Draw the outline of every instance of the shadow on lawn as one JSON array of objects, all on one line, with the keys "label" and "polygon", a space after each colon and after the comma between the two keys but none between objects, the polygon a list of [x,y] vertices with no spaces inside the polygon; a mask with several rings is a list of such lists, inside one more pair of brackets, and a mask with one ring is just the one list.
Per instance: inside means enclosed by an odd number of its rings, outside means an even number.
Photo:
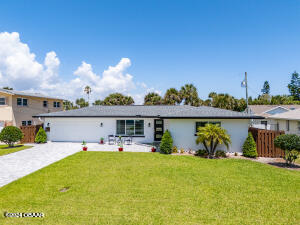
[{"label": "shadow on lawn", "polygon": [[1,147],[0,150],[3,149],[12,149],[20,147],[21,147],[25,146],[21,144],[17,145],[15,145],[11,147],[7,146],[8,147]]},{"label": "shadow on lawn", "polygon": [[290,165],[289,165],[284,162],[271,162],[267,164],[281,168],[292,169],[300,170],[300,166],[296,164]]}]

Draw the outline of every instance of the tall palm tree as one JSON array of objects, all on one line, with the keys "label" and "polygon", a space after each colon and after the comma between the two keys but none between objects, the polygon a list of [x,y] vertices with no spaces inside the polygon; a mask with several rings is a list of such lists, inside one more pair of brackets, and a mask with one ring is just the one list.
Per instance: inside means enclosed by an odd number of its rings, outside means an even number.
[{"label": "tall palm tree", "polygon": [[199,99],[197,89],[193,84],[185,84],[185,85],[181,87],[180,94],[182,100],[184,101],[184,105],[186,105],[199,106],[201,102]]},{"label": "tall palm tree", "polygon": [[231,140],[230,136],[225,129],[217,125],[209,124],[208,124],[204,127],[199,127],[198,129],[196,143],[198,144],[202,143],[208,153],[210,158],[213,158],[216,149],[218,145],[223,144],[227,147],[227,150],[229,148],[229,144],[231,144]]},{"label": "tall palm tree", "polygon": [[164,104],[169,105],[173,105],[180,104],[182,100],[180,95],[179,91],[176,90],[178,89],[172,88],[171,88],[167,90],[164,97]]},{"label": "tall palm tree", "polygon": [[88,95],[88,104],[89,102],[89,95],[90,95],[92,91],[91,87],[89,87],[88,85],[84,88],[84,92]]},{"label": "tall palm tree", "polygon": [[149,94],[145,95],[144,100],[144,105],[159,105],[163,104],[163,100],[161,96],[158,94],[154,92],[150,92],[152,93],[147,93]]},{"label": "tall palm tree", "polygon": [[104,105],[130,105],[134,104],[134,101],[132,97],[130,96],[124,96],[123,94],[119,93],[114,93],[112,94],[111,94],[104,99],[101,104]]}]

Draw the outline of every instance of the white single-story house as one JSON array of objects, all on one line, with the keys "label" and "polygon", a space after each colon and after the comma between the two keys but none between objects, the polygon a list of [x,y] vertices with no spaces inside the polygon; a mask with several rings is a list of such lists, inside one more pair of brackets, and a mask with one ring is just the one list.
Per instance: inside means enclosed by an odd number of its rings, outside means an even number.
[{"label": "white single-story house", "polygon": [[[133,142],[140,143],[147,143],[160,142],[164,131],[168,129],[173,137],[173,144],[179,148],[196,150],[204,147],[195,144],[197,126],[204,126],[208,123],[220,124],[221,127],[225,128],[231,137],[232,143],[229,150],[231,152],[241,152],[242,146],[247,136],[250,119],[260,119],[264,117],[251,115],[246,113],[237,112],[205,106],[197,107],[183,105],[173,106],[162,105],[158,106],[132,105],[128,106],[94,106],[73,110],[41,114],[35,116],[44,120],[44,125],[48,134],[49,141],[74,142],[98,142],[102,136],[107,141],[108,135],[113,135],[125,137],[128,136],[133,136]],[[218,148],[226,150],[223,145]]]}]

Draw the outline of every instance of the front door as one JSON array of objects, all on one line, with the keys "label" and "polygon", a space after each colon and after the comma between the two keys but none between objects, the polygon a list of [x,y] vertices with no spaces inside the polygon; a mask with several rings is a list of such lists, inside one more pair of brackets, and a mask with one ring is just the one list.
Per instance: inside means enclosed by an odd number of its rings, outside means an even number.
[{"label": "front door", "polygon": [[163,121],[162,119],[155,119],[154,122],[154,141],[161,141],[164,131],[163,126],[164,126]]}]

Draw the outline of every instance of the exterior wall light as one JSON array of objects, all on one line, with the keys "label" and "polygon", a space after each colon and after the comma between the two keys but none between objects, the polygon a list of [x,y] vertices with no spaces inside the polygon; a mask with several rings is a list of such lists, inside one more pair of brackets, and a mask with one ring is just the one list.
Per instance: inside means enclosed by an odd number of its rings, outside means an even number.
[{"label": "exterior wall light", "polygon": [[149,121],[148,126],[149,127],[151,127],[151,123]]},{"label": "exterior wall light", "polygon": [[103,127],[103,123],[101,121],[100,126],[101,127]]}]

